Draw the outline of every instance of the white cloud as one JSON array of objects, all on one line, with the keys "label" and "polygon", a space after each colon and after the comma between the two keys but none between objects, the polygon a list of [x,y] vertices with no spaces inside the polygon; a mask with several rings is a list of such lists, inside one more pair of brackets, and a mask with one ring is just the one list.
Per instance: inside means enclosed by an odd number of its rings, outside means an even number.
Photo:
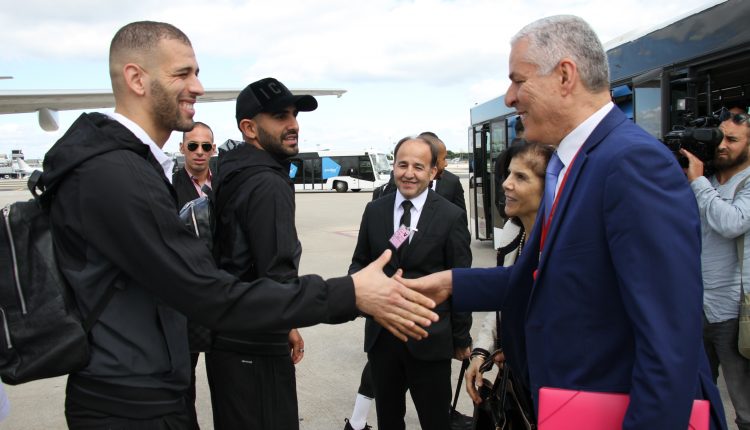
[{"label": "white cloud", "polygon": [[[470,107],[500,95],[507,89],[507,60],[510,37],[526,23],[546,15],[562,13],[578,14],[590,22],[604,42],[636,27],[655,24],[702,4],[704,0],[663,1],[623,0],[618,2],[580,1],[416,0],[412,1],[322,0],[262,1],[146,0],[132,4],[86,0],[33,0],[19,2],[0,11],[0,75],[14,74],[16,81],[0,81],[0,88],[17,88],[22,83],[33,83],[24,87],[105,88],[108,45],[114,32],[127,22],[144,19],[171,22],[189,34],[195,48],[206,88],[240,87],[263,76],[276,76],[291,87],[332,87],[350,90],[340,99],[324,98],[318,111],[303,119],[302,140],[323,147],[383,147],[387,149],[400,137],[429,129],[441,136],[451,149],[465,149]],[[28,153],[45,150],[59,135],[41,132],[33,115],[0,116],[0,125],[22,124],[21,135],[7,132],[0,136],[0,153],[20,146]],[[209,121],[219,139],[237,138],[232,103],[198,105],[199,119]],[[60,112],[62,131],[80,114]],[[170,150],[179,138],[174,135],[167,145]]]}]

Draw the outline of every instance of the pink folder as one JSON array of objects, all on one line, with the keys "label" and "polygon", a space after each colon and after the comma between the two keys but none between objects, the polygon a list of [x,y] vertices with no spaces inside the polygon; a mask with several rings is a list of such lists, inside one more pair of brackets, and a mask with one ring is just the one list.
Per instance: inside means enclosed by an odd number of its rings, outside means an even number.
[{"label": "pink folder", "polygon": [[[622,425],[630,397],[626,394],[602,393],[551,388],[541,388],[539,396],[538,430],[620,430]],[[689,422],[688,430],[709,430],[710,403],[705,400],[695,400]]]}]

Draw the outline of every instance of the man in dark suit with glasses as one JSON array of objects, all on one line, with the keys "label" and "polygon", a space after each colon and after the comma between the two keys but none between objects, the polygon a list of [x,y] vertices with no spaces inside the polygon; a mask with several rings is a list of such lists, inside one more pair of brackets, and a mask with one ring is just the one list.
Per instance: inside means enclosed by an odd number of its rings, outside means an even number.
[{"label": "man in dark suit with glasses", "polygon": [[201,188],[206,185],[211,188],[212,173],[209,166],[210,159],[215,153],[216,149],[212,130],[206,123],[196,122],[194,128],[188,132],[183,132],[183,137],[179,148],[185,159],[185,165],[173,174],[173,184],[178,196],[178,204],[180,208],[186,203],[203,195]]}]

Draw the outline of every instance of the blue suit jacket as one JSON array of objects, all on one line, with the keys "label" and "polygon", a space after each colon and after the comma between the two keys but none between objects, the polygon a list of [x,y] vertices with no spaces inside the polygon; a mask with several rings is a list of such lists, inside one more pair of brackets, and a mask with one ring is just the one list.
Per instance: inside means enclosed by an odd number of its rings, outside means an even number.
[{"label": "blue suit jacket", "polygon": [[[717,388],[711,380],[702,343],[702,284],[700,266],[700,223],[696,201],[677,162],[665,146],[627,119],[616,107],[598,125],[578,153],[561,194],[543,252],[538,249],[543,222],[539,217],[526,247],[513,267],[485,269],[456,269],[453,273],[453,305],[456,310],[490,311],[500,309],[503,313],[503,340],[510,366],[526,375],[536,404],[542,386],[592,391],[630,393],[631,399],[623,429],[686,429],[693,398],[708,398],[712,403],[712,428],[727,428]],[[537,280],[532,274],[538,268]]]}]

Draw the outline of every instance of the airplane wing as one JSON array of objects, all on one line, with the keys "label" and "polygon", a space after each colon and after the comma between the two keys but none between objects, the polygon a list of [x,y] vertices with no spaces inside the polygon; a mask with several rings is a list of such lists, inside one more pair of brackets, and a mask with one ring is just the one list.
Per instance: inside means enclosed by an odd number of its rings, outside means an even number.
[{"label": "airplane wing", "polygon": [[[0,114],[38,112],[40,127],[46,131],[55,131],[59,128],[58,111],[63,110],[76,110],[110,108],[114,106],[114,97],[111,90],[43,90],[39,91],[23,90],[1,90],[0,95]],[[219,89],[215,90],[207,90],[203,96],[199,97],[198,102],[215,102],[235,100],[241,89]],[[339,89],[291,89],[292,93],[296,95],[307,94],[317,96],[333,95],[340,97],[347,91]]]}]

